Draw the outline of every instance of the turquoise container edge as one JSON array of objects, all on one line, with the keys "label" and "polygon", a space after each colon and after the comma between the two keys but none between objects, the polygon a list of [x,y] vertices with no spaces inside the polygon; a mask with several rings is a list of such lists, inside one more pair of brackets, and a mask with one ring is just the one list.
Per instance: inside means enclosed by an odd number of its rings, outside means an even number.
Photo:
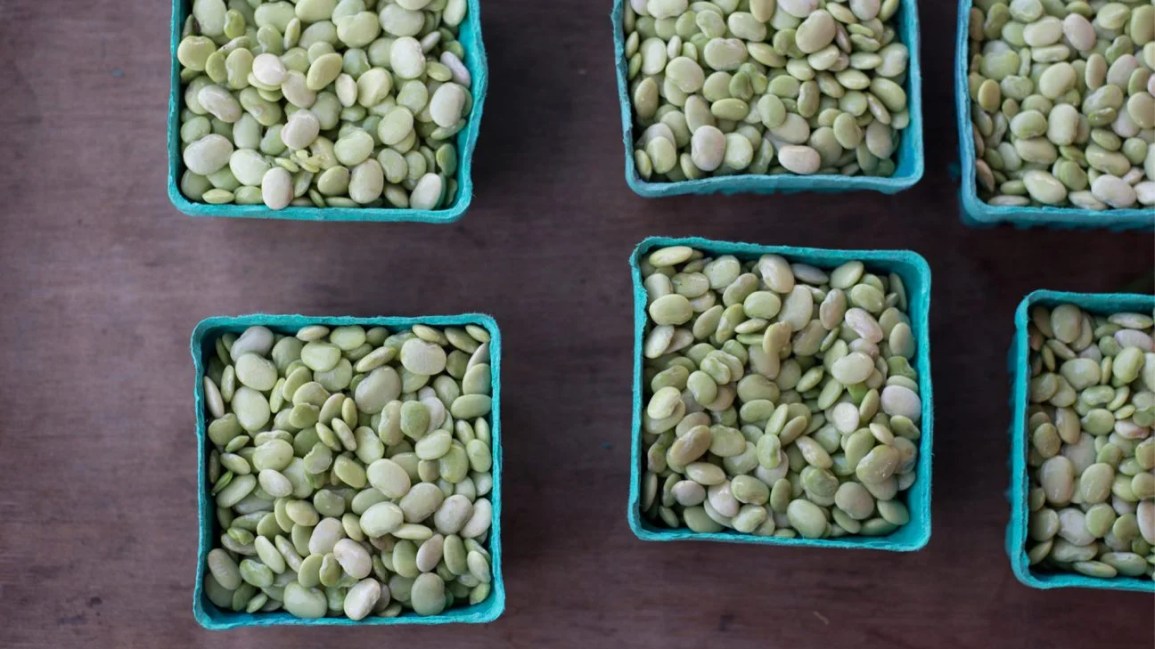
[{"label": "turquoise container edge", "polygon": [[[494,621],[504,613],[506,596],[502,568],[501,524],[503,452],[501,442],[501,333],[495,320],[490,315],[471,313],[456,315],[404,317],[339,317],[257,314],[237,316],[217,316],[206,318],[197,324],[191,335],[190,349],[195,370],[194,404],[196,415],[198,510],[199,539],[193,603],[194,617],[201,626],[212,631],[251,627],[294,626],[367,626],[434,625],[457,623],[480,624]],[[493,488],[490,496],[493,509],[493,520],[488,543],[492,561],[493,580],[490,596],[480,604],[448,610],[439,615],[422,617],[409,612],[395,618],[369,617],[359,621],[340,618],[300,619],[282,611],[253,614],[220,610],[204,596],[203,587],[206,557],[212,546],[216,524],[205,468],[207,453],[203,378],[205,369],[204,356],[212,351],[212,340],[221,333],[242,331],[249,326],[262,325],[280,333],[315,324],[331,326],[353,325],[407,328],[417,324],[436,326],[459,326],[474,324],[483,327],[491,336],[490,347],[492,382],[491,432],[493,441]]]},{"label": "turquoise container edge", "polygon": [[830,174],[804,176],[789,174],[767,175],[739,175],[672,182],[650,182],[641,178],[635,165],[632,108],[629,90],[623,23],[625,0],[615,0],[611,16],[615,47],[617,82],[623,131],[623,142],[625,150],[625,175],[628,186],[638,195],[649,198],[681,195],[794,193],[803,191],[838,192],[865,190],[891,194],[910,188],[923,178],[925,168],[922,109],[922,82],[920,64],[920,39],[916,0],[902,0],[899,12],[899,40],[910,49],[910,61],[905,89],[910,103],[910,125],[902,133],[895,174],[889,177],[845,176]]},{"label": "turquoise container edge", "polygon": [[183,168],[180,150],[180,115],[183,98],[176,53],[184,23],[189,13],[190,0],[173,0],[172,7],[170,55],[171,59],[169,108],[167,129],[168,157],[167,193],[172,204],[183,213],[196,217],[209,216],[233,218],[250,218],[328,222],[413,222],[447,224],[459,221],[472,203],[473,193],[472,162],[478,138],[488,86],[488,64],[482,36],[480,0],[468,0],[467,15],[459,29],[459,39],[466,53],[465,63],[471,74],[472,83],[473,107],[466,126],[457,136],[458,158],[458,192],[453,204],[438,210],[382,208],[302,207],[291,206],[281,210],[270,210],[264,205],[215,205],[190,201],[180,191],[179,183]]},{"label": "turquoise container edge", "polygon": [[960,0],[956,39],[955,76],[955,91],[959,144],[961,155],[961,177],[960,194],[962,222],[972,227],[990,227],[1002,224],[1009,224],[1021,229],[1040,227],[1067,229],[1106,229],[1115,231],[1155,229],[1155,209],[1122,209],[1098,211],[1075,208],[1041,207],[1019,207],[990,205],[978,197],[975,176],[975,150],[972,133],[968,76],[968,38],[969,14],[973,0]]},{"label": "turquoise container edge", "polygon": [[[627,519],[632,532],[642,541],[706,541],[765,545],[911,552],[926,547],[931,535],[931,512],[933,427],[933,397],[930,360],[929,315],[931,292],[931,271],[925,259],[911,250],[840,250],[716,241],[697,237],[680,238],[650,237],[638,244],[630,258],[634,297],[634,361],[631,442],[631,477]],[[921,437],[919,443],[918,478],[908,492],[907,501],[911,521],[892,534],[882,537],[848,536],[835,539],[819,539],[763,537],[731,532],[698,533],[685,529],[674,530],[655,525],[643,517],[640,507],[641,497],[642,463],[645,455],[639,433],[642,425],[643,393],[643,353],[647,299],[640,268],[641,259],[654,248],[683,245],[716,254],[732,254],[741,259],[768,254],[779,254],[791,260],[828,268],[856,259],[865,262],[868,268],[898,273],[906,285],[912,326],[917,342],[916,364],[922,401]]]},{"label": "turquoise container edge", "polygon": [[1074,573],[1032,571],[1026,551],[1029,509],[1028,500],[1026,416],[1029,372],[1025,371],[1029,362],[1029,336],[1030,310],[1036,305],[1052,306],[1062,303],[1071,303],[1093,313],[1112,313],[1122,311],[1138,311],[1151,312],[1155,307],[1155,295],[1119,293],[1099,294],[1038,290],[1027,295],[1018,306],[1015,316],[1015,333],[1009,360],[1009,368],[1012,382],[1011,469],[1011,516],[1007,528],[1006,549],[1014,575],[1024,585],[1039,589],[1070,588],[1084,588],[1155,593],[1155,581],[1142,578],[1120,577],[1109,579],[1096,578]]}]

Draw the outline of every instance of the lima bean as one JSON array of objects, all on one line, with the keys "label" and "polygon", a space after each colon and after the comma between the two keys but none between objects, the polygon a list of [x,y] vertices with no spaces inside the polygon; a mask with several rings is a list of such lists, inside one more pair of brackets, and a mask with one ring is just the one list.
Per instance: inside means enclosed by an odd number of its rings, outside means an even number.
[{"label": "lima bean", "polygon": [[[650,251],[643,264],[648,292],[647,350],[643,367],[644,406],[641,435],[648,451],[644,462],[650,485],[641,513],[662,527],[686,527],[695,532],[795,535],[818,539],[845,534],[886,534],[909,523],[911,515],[900,495],[917,482],[919,424],[923,406],[913,360],[919,352],[917,339],[904,312],[906,292],[897,275],[873,275],[863,262],[850,262],[830,270],[791,262],[776,254],[745,260],[677,245]],[[697,329],[709,310],[694,310],[692,300],[708,298],[713,315],[688,344],[675,345],[675,329]]]},{"label": "lima bean", "polygon": [[[1155,539],[1155,479],[1149,471],[1155,460],[1150,436],[1155,417],[1155,373],[1150,370],[1155,354],[1144,354],[1152,335],[1152,315],[1144,313],[1090,313],[1073,304],[1034,307],[1029,328],[1031,343],[1029,358],[1033,395],[1025,423],[1033,445],[1027,452],[1029,477],[1032,491],[1042,496],[1031,503],[1030,539],[1025,549],[1034,569],[1050,571],[1075,571],[1094,578],[1152,577],[1152,564],[1133,560],[1151,552],[1150,540]],[[1142,543],[1140,555],[1131,553],[1133,542]],[[1068,21],[1079,30],[1082,22]]]},{"label": "lima bean", "polygon": [[[294,5],[285,1],[254,0],[230,10],[222,0],[196,0],[177,52],[183,89],[181,159],[185,167],[179,188],[188,200],[206,203],[262,204],[275,211],[298,205],[441,210],[456,201],[458,158],[456,133],[465,127],[473,112],[472,75],[465,62],[471,60],[458,37],[467,4],[463,0],[385,5],[379,14],[356,1],[304,0]],[[396,156],[412,155],[428,161],[414,178],[398,172]],[[213,180],[209,187],[201,179],[216,176],[228,166],[230,183]]]},{"label": "lima bean", "polygon": [[[298,618],[340,614],[356,620],[388,610],[413,609],[418,615],[436,615],[452,602],[490,595],[477,589],[493,579],[488,550],[494,510],[487,495],[493,490],[492,374],[488,332],[477,326],[445,330],[419,325],[403,332],[347,324],[339,327],[309,326],[288,336],[260,326],[220,338],[212,362],[224,364],[204,379],[207,437],[213,445],[210,475],[220,522],[228,525],[207,557],[206,593],[214,604],[255,613],[282,608]],[[471,351],[460,360],[461,371],[451,370],[450,359],[463,348]]]}]

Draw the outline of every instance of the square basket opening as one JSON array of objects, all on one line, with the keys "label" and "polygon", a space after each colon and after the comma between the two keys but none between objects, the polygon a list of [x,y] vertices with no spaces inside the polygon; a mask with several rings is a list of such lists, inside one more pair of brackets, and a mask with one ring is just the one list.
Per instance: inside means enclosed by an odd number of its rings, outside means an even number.
[{"label": "square basket opening", "polygon": [[909,103],[910,125],[901,132],[895,158],[896,166],[894,174],[888,177],[850,176],[831,174],[800,175],[790,174],[744,174],[669,182],[647,181],[640,176],[634,156],[636,138],[626,52],[626,35],[623,27],[627,0],[615,0],[611,16],[615,48],[617,80],[625,154],[625,175],[628,186],[638,195],[649,198],[679,195],[794,193],[804,191],[822,192],[875,191],[886,194],[893,194],[914,186],[925,173],[919,23],[916,0],[902,0],[894,19],[897,23],[898,40],[908,47],[910,56],[904,87]]},{"label": "square basket opening", "polygon": [[[198,624],[212,631],[248,627],[291,626],[353,626],[432,625],[452,623],[488,623],[501,616],[505,608],[505,591],[502,568],[501,520],[502,500],[501,389],[501,334],[495,319],[483,314],[405,317],[338,317],[254,314],[234,317],[224,316],[210,317],[200,322],[192,333],[190,346],[195,372],[194,404],[196,412],[198,511],[199,536],[196,575],[193,597],[193,612]],[[291,334],[309,325],[383,327],[394,333],[419,325],[438,327],[462,327],[473,324],[489,333],[492,403],[489,415],[492,444],[492,489],[488,496],[492,506],[492,522],[485,545],[490,554],[492,580],[488,598],[477,604],[450,608],[437,615],[419,616],[409,610],[396,617],[369,616],[357,621],[345,617],[299,618],[283,611],[248,613],[222,609],[212,603],[205,594],[206,558],[221,533],[207,475],[207,464],[211,445],[206,438],[206,409],[204,379],[208,360],[215,352],[215,340],[227,333],[239,334],[250,326],[264,326],[279,334]]]},{"label": "square basket opening", "polygon": [[1053,307],[1062,304],[1072,304],[1092,314],[1109,314],[1121,312],[1151,313],[1155,308],[1155,296],[1139,294],[1098,294],[1040,290],[1028,294],[1018,306],[1015,316],[1015,332],[1009,357],[1009,367],[1012,383],[1011,409],[1012,413],[1011,438],[1011,485],[1010,489],[1011,515],[1007,528],[1006,547],[1013,573],[1020,582],[1032,588],[1046,589],[1071,587],[1146,592],[1155,592],[1155,583],[1150,578],[1134,577],[1097,578],[1073,572],[1046,571],[1032,567],[1027,553],[1029,508],[1028,504],[1029,486],[1027,451],[1028,447],[1027,414],[1029,397],[1030,329],[1032,309],[1037,306]]},{"label": "square basket opening", "polygon": [[970,14],[973,4],[972,0],[963,0],[960,4],[956,34],[955,69],[955,94],[961,165],[960,186],[961,217],[965,224],[978,227],[989,227],[1007,223],[1017,228],[1047,227],[1065,229],[1149,230],[1155,229],[1155,210],[1148,208],[1115,209],[1099,211],[1070,207],[1021,207],[992,205],[978,196],[975,167],[976,153],[971,114],[971,101],[968,79],[970,63],[968,41]]},{"label": "square basket opening", "polygon": [[[634,295],[634,339],[633,416],[631,431],[631,487],[627,515],[631,529],[640,539],[648,541],[709,541],[771,545],[900,551],[914,551],[923,548],[930,539],[933,429],[933,398],[930,363],[929,322],[931,279],[929,266],[921,256],[911,251],[859,250],[837,250],[715,241],[699,238],[651,237],[640,243],[630,258]],[[643,467],[646,457],[642,434],[645,386],[643,380],[645,358],[643,353],[647,324],[647,294],[641,274],[641,260],[657,248],[687,246],[711,255],[732,255],[743,261],[767,254],[777,254],[792,262],[804,263],[823,269],[831,269],[851,260],[863,261],[868,272],[896,273],[903,281],[908,295],[908,314],[917,347],[912,363],[917,372],[921,403],[920,436],[918,440],[917,479],[906,492],[905,501],[910,514],[910,521],[886,536],[844,536],[836,538],[785,538],[736,533],[730,530],[719,532],[695,532],[686,528],[672,529],[649,520],[642,512]]]},{"label": "square basket opening", "polygon": [[217,205],[189,200],[181,191],[181,179],[185,169],[181,151],[181,113],[185,103],[177,51],[183,29],[191,11],[192,0],[173,0],[170,40],[171,57],[169,109],[167,126],[168,158],[167,191],[170,201],[180,211],[191,216],[210,216],[232,218],[253,218],[331,222],[415,222],[444,224],[458,221],[470,206],[473,198],[473,163],[488,86],[488,63],[481,30],[480,0],[467,0],[466,16],[459,27],[458,39],[465,52],[464,63],[471,77],[470,90],[473,97],[473,107],[466,124],[455,136],[457,155],[457,191],[451,203],[432,210],[384,207],[291,206],[274,211],[263,204],[247,205],[228,204]]}]

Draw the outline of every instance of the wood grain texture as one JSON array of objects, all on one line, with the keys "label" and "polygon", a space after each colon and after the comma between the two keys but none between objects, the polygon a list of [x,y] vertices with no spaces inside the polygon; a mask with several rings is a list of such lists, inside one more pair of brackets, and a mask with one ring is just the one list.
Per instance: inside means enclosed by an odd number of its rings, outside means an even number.
[{"label": "wood grain texture", "polygon": [[[1040,647],[1152,647],[1152,597],[1109,592],[1028,590],[1013,579],[1002,546],[1007,515],[1008,387],[1005,365],[1015,303],[1035,287],[1105,292],[1150,279],[1155,256],[1151,235],[966,229],[958,221],[956,188],[947,169],[956,162],[950,82],[956,3],[939,0],[922,4],[928,152],[927,177],[915,189],[890,198],[874,194],[640,200],[625,186],[607,0],[494,0],[485,4],[484,28],[493,78],[478,152],[475,205],[458,226],[322,224],[187,219],[165,199],[165,115],[168,92],[167,2],[3,0],[0,7],[0,406],[0,646],[18,648],[414,646],[455,648],[540,647]],[[190,615],[196,543],[192,370],[186,344],[192,327],[202,316],[260,311],[358,315],[472,312],[495,314],[505,333],[506,615],[490,627],[203,632]],[[909,555],[638,542],[626,528],[631,369],[631,300],[627,258],[634,244],[651,233],[830,247],[906,247],[926,255],[933,269],[932,335],[937,416],[933,538],[927,550]]]}]

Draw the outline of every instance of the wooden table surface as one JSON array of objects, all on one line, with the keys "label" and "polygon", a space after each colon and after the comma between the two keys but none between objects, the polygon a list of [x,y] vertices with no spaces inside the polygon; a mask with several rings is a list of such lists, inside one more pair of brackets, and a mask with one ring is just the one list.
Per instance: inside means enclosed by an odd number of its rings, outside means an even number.
[{"label": "wooden table surface", "polygon": [[[1016,582],[1004,553],[1009,417],[1005,361],[1016,303],[1035,287],[1107,292],[1151,280],[1154,253],[1152,235],[967,229],[960,222],[950,166],[956,162],[951,72],[956,5],[943,0],[922,3],[928,174],[916,188],[893,197],[872,194],[641,200],[625,186],[608,0],[495,0],[485,3],[484,23],[492,80],[476,162],[476,197],[463,222],[450,226],[199,220],[179,215],[165,196],[168,2],[1,0],[0,5],[0,616],[0,647],[290,647],[341,646],[488,647],[1079,647],[1152,647],[1154,601],[1147,595],[1085,590],[1037,591]],[[451,313],[488,310],[500,321],[506,342],[504,383],[506,614],[493,625],[428,628],[295,629],[208,633],[195,624],[190,610],[196,558],[196,471],[188,334],[203,316],[264,311],[362,315]],[[909,554],[640,542],[629,532],[625,516],[629,471],[632,302],[627,260],[633,245],[651,233],[827,247],[901,247],[922,252],[933,268],[932,339],[937,415],[933,536],[927,550]]]}]

